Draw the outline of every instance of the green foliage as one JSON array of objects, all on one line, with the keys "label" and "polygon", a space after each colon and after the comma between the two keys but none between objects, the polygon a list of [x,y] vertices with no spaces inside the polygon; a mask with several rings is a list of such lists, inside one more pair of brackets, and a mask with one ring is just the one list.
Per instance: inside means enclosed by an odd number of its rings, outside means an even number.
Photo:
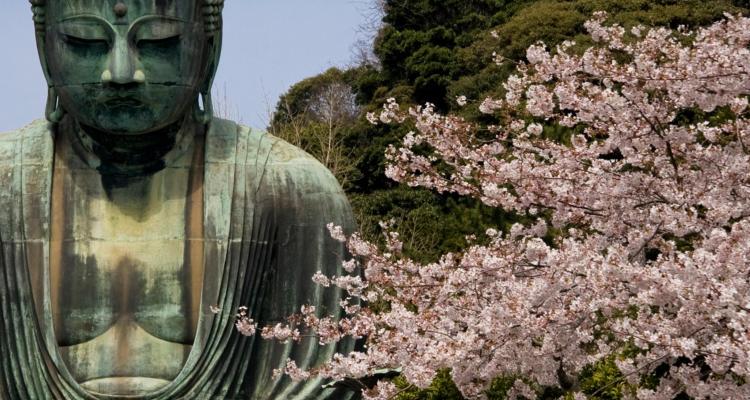
[{"label": "green foliage", "polygon": [[512,387],[515,381],[515,377],[502,377],[494,380],[490,388],[487,393],[489,400],[502,400],[506,399],[507,393]]},{"label": "green foliage", "polygon": [[[462,76],[447,88],[447,98],[452,99],[462,94],[478,102],[488,95],[501,96],[502,90],[497,83],[505,80],[516,69],[513,61],[524,60],[526,48],[540,41],[552,48],[565,40],[575,40],[578,50],[592,45],[586,36],[583,24],[596,11],[607,11],[610,16],[609,21],[628,27],[639,25],[676,27],[682,25],[694,27],[708,24],[721,18],[725,12],[736,13],[748,11],[725,0],[658,0],[539,0],[526,5],[490,29],[496,33],[498,38],[494,38],[486,31],[470,45],[458,50]],[[503,66],[497,66],[491,61],[493,52],[509,60]],[[479,118],[478,111],[463,112],[470,118]]]},{"label": "green foliage", "polygon": [[[450,108],[450,100],[446,97],[448,86],[455,80],[466,74],[464,70],[457,50],[470,45],[498,20],[494,16],[499,13],[504,15],[529,0],[419,0],[413,1],[391,0],[386,2],[384,20],[385,24],[376,41],[374,50],[382,65],[382,74],[391,88],[398,82],[406,82],[414,88],[412,101],[417,103],[432,102],[445,111]],[[384,99],[369,99],[375,101]]]},{"label": "green foliage", "polygon": [[397,400],[465,400],[451,379],[448,370],[441,370],[429,388],[423,389],[417,388],[407,382],[402,377],[396,378],[395,383],[402,391],[397,398]]},{"label": "green foliage", "polygon": [[467,246],[466,236],[483,232],[490,228],[500,228],[507,231],[512,223],[518,218],[499,209],[484,206],[477,201],[453,195],[442,196],[427,190],[399,186],[388,190],[381,190],[366,194],[351,193],[350,198],[360,224],[360,231],[367,237],[378,240],[380,232],[377,224],[381,221],[393,221],[404,243],[404,252],[406,256],[421,262],[436,262],[442,254],[459,251]]},{"label": "green foliage", "polygon": [[605,400],[611,400],[620,399],[627,388],[627,383],[614,362],[616,356],[612,356],[595,364],[585,367],[580,376],[580,389],[591,398]]},{"label": "green foliage", "polygon": [[[577,40],[579,48],[590,44],[585,38],[583,24],[596,10],[609,11],[612,21],[628,26],[639,24],[676,26],[681,25],[692,26],[705,25],[722,17],[724,12],[745,12],[727,0],[582,0],[452,1],[422,0],[392,0],[386,2],[385,25],[375,43],[375,52],[381,61],[382,69],[359,69],[360,75],[352,82],[364,111],[377,111],[390,96],[405,104],[421,104],[429,101],[445,112],[457,112],[470,119],[486,121],[487,117],[480,115],[476,107],[456,108],[455,99],[462,94],[477,103],[489,95],[502,96],[502,89],[498,83],[503,81],[516,69],[512,60],[523,60],[527,47],[540,40],[552,46],[568,39]],[[383,175],[383,149],[388,145],[398,143],[406,130],[402,127],[373,127],[366,124],[360,125],[349,144],[367,153],[358,166],[362,174],[353,184],[355,191],[362,193],[393,187]],[[500,67],[493,62],[493,52],[510,60]],[[490,35],[490,30],[497,33],[497,39]]]},{"label": "green foliage", "polygon": [[[450,377],[450,370],[440,370],[429,388],[420,389],[408,383],[403,377],[399,377],[394,380],[398,388],[402,390],[394,400],[465,400]],[[518,377],[510,377],[503,377],[495,379],[490,387],[485,394],[488,400],[503,400],[507,399],[507,394]],[[536,391],[538,395],[537,400],[549,400],[558,399],[566,393],[557,388],[548,388],[536,387]],[[527,382],[533,387],[533,383]],[[521,399],[524,400],[534,400],[532,399]]]},{"label": "green foliage", "polygon": [[[566,389],[555,387],[539,387],[530,382],[526,382],[534,387],[538,398],[532,400],[572,399],[572,393],[576,390],[580,390],[594,400],[614,400],[621,399],[624,393],[632,393],[633,389],[626,381],[614,362],[616,356],[612,356],[599,362],[586,367],[579,376],[575,387],[570,386]],[[425,389],[420,389],[409,384],[402,376],[393,380],[402,391],[395,400],[465,400],[451,380],[449,370],[441,370],[431,385]],[[500,377],[493,382],[486,394],[489,400],[505,400],[517,377]],[[655,376],[650,378],[649,382],[644,382],[645,386],[654,387],[658,382],[659,377]]]},{"label": "green foliage", "polygon": [[333,84],[340,84],[352,86],[357,79],[364,74],[366,67],[342,70],[337,68],[331,68],[321,74],[306,79],[295,84],[284,94],[280,98],[273,115],[270,128],[271,132],[283,129],[283,125],[293,122],[294,118],[298,116],[306,116],[313,120],[315,116],[306,115],[315,107],[315,102],[323,89]]},{"label": "green foliage", "polygon": [[275,135],[303,149],[321,161],[336,177],[345,189],[349,186],[349,182],[359,178],[360,172],[356,165],[361,158],[348,142],[352,136],[352,130],[359,116],[359,108],[352,85],[353,80],[363,73],[356,69],[342,70],[333,68],[320,75],[302,81],[296,84],[280,99],[269,130]]}]

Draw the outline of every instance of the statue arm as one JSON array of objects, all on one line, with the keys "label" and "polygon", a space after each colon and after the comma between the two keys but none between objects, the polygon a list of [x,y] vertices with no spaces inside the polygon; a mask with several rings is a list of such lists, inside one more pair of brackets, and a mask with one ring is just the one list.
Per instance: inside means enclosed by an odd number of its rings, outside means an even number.
[{"label": "statue arm", "polygon": [[[256,196],[265,215],[275,215],[276,226],[273,268],[264,279],[265,292],[260,310],[262,322],[266,325],[284,321],[287,316],[299,312],[302,305],[314,305],[320,316],[340,316],[342,312],[339,304],[344,294],[338,289],[321,287],[312,282],[313,275],[319,271],[328,276],[343,275],[342,261],[346,259],[346,250],[343,244],[331,238],[326,227],[329,223],[343,227],[345,232],[350,233],[354,230],[354,222],[350,205],[341,187],[329,171],[310,156],[280,140],[273,145],[273,150],[265,165],[264,182]],[[312,367],[330,359],[334,353],[346,353],[354,348],[354,340],[344,341],[335,345],[321,346],[316,337],[308,337],[297,343],[281,344],[263,340],[257,342],[255,350],[265,354],[264,359],[273,361],[273,365],[267,364],[270,369],[281,368],[288,358],[293,359],[301,367]],[[263,389],[263,393],[258,393],[256,398],[289,399],[347,399],[349,394],[339,389],[321,389],[324,382],[317,380],[296,383],[285,377],[278,381],[254,386]]]}]

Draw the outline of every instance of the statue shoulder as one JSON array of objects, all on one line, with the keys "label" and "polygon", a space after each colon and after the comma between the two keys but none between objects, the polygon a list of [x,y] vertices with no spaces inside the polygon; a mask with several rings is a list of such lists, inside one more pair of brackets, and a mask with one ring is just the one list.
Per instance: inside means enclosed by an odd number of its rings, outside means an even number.
[{"label": "statue shoulder", "polygon": [[255,157],[247,157],[255,164],[262,163],[265,173],[268,178],[280,179],[306,192],[329,192],[343,195],[343,191],[333,174],[320,162],[302,149],[284,140],[269,133],[245,127],[240,127],[240,138],[249,142],[248,150],[257,152]]},{"label": "statue shoulder", "polygon": [[[49,123],[45,120],[36,120],[21,128],[6,132],[0,132],[0,165],[14,164],[23,159],[33,158],[38,159],[44,155],[39,153],[47,150],[52,144],[52,136]],[[24,154],[19,154],[22,150]]]},{"label": "statue shoulder", "polygon": [[[44,193],[49,184],[53,159],[53,136],[49,123],[43,120],[37,120],[22,128],[13,131],[0,133],[0,199],[0,240],[23,236],[23,230],[19,228],[18,223],[22,218],[19,213],[40,198],[38,194]],[[23,197],[23,207],[21,201]]]},{"label": "statue shoulder", "polygon": [[[334,175],[322,163],[299,147],[293,145],[284,140],[266,132],[243,128],[239,138],[247,140],[249,157],[244,169],[248,174],[248,182],[254,182],[257,199],[275,210],[283,210],[281,220],[298,227],[309,226],[312,231],[307,231],[306,236],[313,232],[320,234],[325,231],[326,224],[331,223],[344,227],[349,231],[355,227],[351,206],[345,193]],[[323,237],[328,237],[326,232]]]},{"label": "statue shoulder", "polygon": [[10,172],[15,168],[22,166],[40,166],[45,167],[52,162],[53,154],[53,137],[49,123],[44,120],[37,120],[24,127],[16,130],[0,133],[0,185],[7,188],[6,178],[10,178]]}]

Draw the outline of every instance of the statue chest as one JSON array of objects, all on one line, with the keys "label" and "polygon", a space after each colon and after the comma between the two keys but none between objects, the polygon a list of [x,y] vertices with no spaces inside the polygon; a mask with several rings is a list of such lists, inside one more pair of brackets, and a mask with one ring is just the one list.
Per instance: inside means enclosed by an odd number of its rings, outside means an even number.
[{"label": "statue chest", "polygon": [[[87,166],[72,161],[56,163],[53,182],[52,255],[53,262],[50,268],[50,299],[56,339],[69,370],[77,380],[95,392],[131,393],[147,391],[164,385],[179,373],[191,349],[197,329],[203,273],[202,253],[196,253],[195,248],[202,238],[191,221],[202,216],[202,204],[193,204],[191,177],[195,174],[188,165],[170,167],[144,178],[130,179],[109,176]],[[110,377],[129,377],[121,382]]]},{"label": "statue chest", "polygon": [[[136,325],[157,338],[177,343],[191,344],[193,339],[190,317],[190,289],[191,271],[185,260],[186,242],[184,232],[184,218],[157,213],[144,221],[138,221],[102,206],[102,211],[108,214],[101,220],[94,209],[87,215],[75,215],[72,224],[74,234],[63,241],[63,266],[54,285],[60,288],[57,305],[58,342],[62,345],[72,345],[85,342],[100,336],[115,325]],[[170,204],[169,207],[184,208],[184,204]]]}]

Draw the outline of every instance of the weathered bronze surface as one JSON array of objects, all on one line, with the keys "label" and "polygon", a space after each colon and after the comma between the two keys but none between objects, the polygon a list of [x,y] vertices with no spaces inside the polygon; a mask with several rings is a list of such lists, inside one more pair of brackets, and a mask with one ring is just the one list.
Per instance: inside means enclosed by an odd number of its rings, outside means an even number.
[{"label": "weathered bronze surface", "polygon": [[323,388],[320,380],[296,383],[286,378],[274,380],[271,373],[292,358],[301,366],[311,366],[354,347],[352,342],[322,347],[314,337],[298,343],[278,343],[239,335],[234,328],[234,312],[243,304],[261,325],[283,320],[304,304],[316,304],[321,314],[338,314],[341,292],[316,287],[310,279],[316,271],[339,275],[344,248],[328,236],[325,226],[329,221],[352,229],[351,209],[342,191],[330,173],[306,153],[276,138],[212,116],[210,89],[220,54],[222,0],[31,0],[41,61],[50,87],[46,121],[37,121],[20,130],[0,135],[0,310],[0,399],[349,399],[350,393]]}]

